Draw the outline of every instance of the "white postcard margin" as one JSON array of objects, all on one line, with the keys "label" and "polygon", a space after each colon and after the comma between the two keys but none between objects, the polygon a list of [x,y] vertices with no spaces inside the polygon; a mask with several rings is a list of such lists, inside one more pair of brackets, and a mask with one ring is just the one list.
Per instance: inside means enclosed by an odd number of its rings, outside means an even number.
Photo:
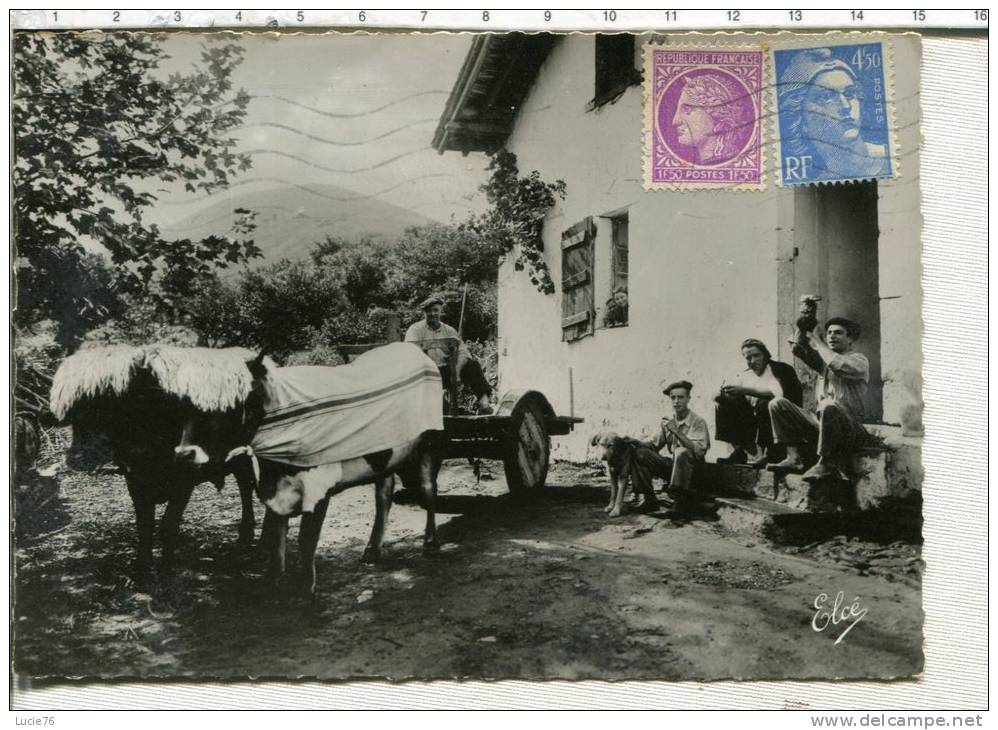
[{"label": "white postcard margin", "polygon": [[[564,682],[488,682],[204,683],[61,684],[29,688],[12,686],[11,710],[102,709],[375,709],[379,708],[532,709],[756,709],[946,711],[987,708],[988,614],[988,402],[984,397],[988,384],[988,180],[987,39],[931,36],[923,38],[921,183],[923,199],[923,240],[925,428],[923,456],[925,469],[924,549],[925,671],[919,680],[891,682]],[[91,716],[95,727],[102,724],[100,716]],[[772,719],[757,717],[759,725]]]}]

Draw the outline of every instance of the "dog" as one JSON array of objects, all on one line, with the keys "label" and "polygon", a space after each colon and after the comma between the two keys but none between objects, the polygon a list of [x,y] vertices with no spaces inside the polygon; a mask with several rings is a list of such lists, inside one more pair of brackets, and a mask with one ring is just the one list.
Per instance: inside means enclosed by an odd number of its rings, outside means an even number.
[{"label": "dog", "polygon": [[623,437],[610,430],[601,430],[592,437],[591,446],[598,447],[601,460],[606,462],[608,466],[610,485],[610,500],[604,510],[611,517],[618,517],[622,514],[624,499],[630,479],[633,453],[635,448],[640,442],[629,437]]}]

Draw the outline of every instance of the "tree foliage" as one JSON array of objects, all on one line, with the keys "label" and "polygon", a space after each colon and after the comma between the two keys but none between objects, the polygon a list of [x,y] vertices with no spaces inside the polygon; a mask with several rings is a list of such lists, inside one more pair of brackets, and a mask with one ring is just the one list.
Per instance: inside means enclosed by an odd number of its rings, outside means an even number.
[{"label": "tree foliage", "polygon": [[[234,176],[250,167],[250,158],[236,152],[231,132],[242,123],[250,96],[243,90],[233,90],[231,75],[241,60],[242,49],[234,43],[206,41],[197,67],[185,73],[166,74],[161,37],[147,34],[16,33],[13,39],[14,218],[19,290],[17,320],[22,326],[46,318],[56,319],[63,344],[72,345],[83,332],[110,316],[109,303],[93,293],[98,289],[111,297],[140,296],[168,309],[216,270],[260,254],[248,236],[254,227],[248,210],[230,238],[214,236],[200,240],[168,238],[145,217],[163,187],[205,194],[227,185]],[[88,250],[105,250],[112,265],[113,282],[102,281],[88,265]]]},{"label": "tree foliage", "polygon": [[283,260],[273,264],[241,272],[237,278],[208,280],[203,282],[188,303],[186,313],[190,324],[209,346],[242,346],[265,349],[279,356],[307,347],[311,340],[311,332],[321,327],[326,318],[348,306],[342,290],[326,271],[309,262]]},{"label": "tree foliage", "polygon": [[396,316],[402,329],[422,316],[419,304],[430,294],[442,295],[446,302],[444,320],[456,327],[462,322],[461,309],[464,304],[463,335],[468,341],[486,340],[494,336],[497,306],[495,285],[500,252],[466,228],[436,223],[408,229],[396,240],[364,237],[354,241],[329,237],[315,246],[308,261],[285,261],[242,273],[234,280],[205,282],[187,307],[191,324],[209,345],[263,347],[280,359],[300,350],[325,350],[337,344],[378,342],[384,339],[389,316]]}]

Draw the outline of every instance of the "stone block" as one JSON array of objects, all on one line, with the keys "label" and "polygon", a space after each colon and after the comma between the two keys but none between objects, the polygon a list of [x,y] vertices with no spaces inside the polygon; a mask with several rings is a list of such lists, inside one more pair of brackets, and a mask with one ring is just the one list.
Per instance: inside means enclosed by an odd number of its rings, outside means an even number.
[{"label": "stone block", "polygon": [[760,482],[766,480],[765,473],[746,466],[712,463],[705,463],[697,466],[694,474],[693,485],[700,493],[751,497],[757,494]]},{"label": "stone block", "polygon": [[773,499],[779,503],[795,509],[810,512],[828,512],[851,511],[856,509],[854,491],[850,484],[837,479],[830,479],[812,483],[804,481],[799,474],[784,474],[776,478],[776,493]]},{"label": "stone block", "polygon": [[886,504],[891,504],[916,498],[920,494],[923,477],[920,447],[906,447],[894,450],[858,454],[854,457],[852,465],[856,488],[856,497],[859,508],[865,510],[878,508]]}]

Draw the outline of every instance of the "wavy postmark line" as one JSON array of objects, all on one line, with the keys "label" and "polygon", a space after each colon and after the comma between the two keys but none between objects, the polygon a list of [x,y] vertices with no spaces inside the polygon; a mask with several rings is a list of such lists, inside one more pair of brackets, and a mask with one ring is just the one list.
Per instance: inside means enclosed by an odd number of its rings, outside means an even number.
[{"label": "wavy postmark line", "polygon": [[284,151],[270,148],[263,148],[246,151],[242,154],[252,156],[268,154],[283,157],[322,171],[337,174],[355,174],[373,171],[415,154],[423,152],[432,151],[432,147],[423,147],[404,152],[382,161],[365,167],[357,168],[333,168]]},{"label": "wavy postmark line", "polygon": [[[792,187],[802,185],[833,184],[839,182],[853,182],[856,178],[844,178],[822,161],[815,160],[812,164],[812,171],[823,173],[830,173],[834,176],[822,178],[811,178],[785,187]],[[872,175],[864,176],[860,175],[858,179],[871,180],[882,180],[890,183],[891,188],[897,188],[918,182],[919,176],[907,176],[902,179],[890,177],[886,175]],[[897,151],[887,156],[895,163],[900,162],[919,153],[919,148]],[[782,163],[778,159],[773,163],[760,168],[760,175],[767,176],[782,173]],[[727,188],[731,183],[726,184],[719,184],[713,189],[722,190]],[[874,159],[874,155],[864,155],[868,159]],[[769,146],[776,146],[777,142],[769,142]],[[760,202],[769,198],[759,198]]]},{"label": "wavy postmark line", "polygon": [[335,119],[355,119],[378,113],[394,106],[419,97],[433,95],[449,95],[450,91],[440,90],[427,90],[414,93],[379,106],[362,112],[348,113],[326,111],[280,95],[272,94],[257,94],[249,97],[253,99],[272,99],[307,110],[316,114]]},{"label": "wavy postmark line", "polygon": [[[758,96],[782,85],[778,83],[770,85],[761,85],[758,91],[732,97],[730,101],[704,105],[700,107],[708,111],[735,103],[745,99]],[[780,115],[787,113],[778,109],[757,116],[742,124],[732,125],[731,131],[739,130],[763,122],[778,119]],[[904,97],[891,99],[885,96],[884,104],[885,108],[892,106],[896,108],[899,103],[905,103],[920,96],[919,92]],[[808,114],[838,121],[841,117],[818,110],[811,110]],[[917,120],[910,123],[890,128],[895,131],[905,130],[917,126],[919,122]],[[858,125],[857,129],[861,132],[873,132],[880,131],[881,126],[873,127]],[[794,86],[814,86],[818,88],[824,88],[810,82],[805,84],[794,82]],[[860,99],[861,104],[864,99]]]},{"label": "wavy postmark line", "polygon": [[278,129],[299,135],[322,144],[341,147],[360,146],[372,143],[381,140],[410,128],[431,123],[438,122],[436,118],[418,120],[395,128],[382,134],[359,141],[343,141],[335,140],[308,133],[299,128],[275,122],[259,122],[242,125],[239,129],[260,128],[271,128]]},{"label": "wavy postmark line", "polygon": [[273,177],[256,177],[231,183],[221,190],[205,195],[180,201],[162,201],[158,204],[167,205],[187,205],[211,198],[237,187],[259,183],[276,183],[286,187],[291,187],[324,199],[340,202],[352,202],[380,197],[403,186],[423,180],[435,178],[454,177],[453,173],[430,173],[403,180],[389,187],[371,194],[364,194],[353,196],[334,196],[313,189],[307,186],[292,182],[283,178]]}]

